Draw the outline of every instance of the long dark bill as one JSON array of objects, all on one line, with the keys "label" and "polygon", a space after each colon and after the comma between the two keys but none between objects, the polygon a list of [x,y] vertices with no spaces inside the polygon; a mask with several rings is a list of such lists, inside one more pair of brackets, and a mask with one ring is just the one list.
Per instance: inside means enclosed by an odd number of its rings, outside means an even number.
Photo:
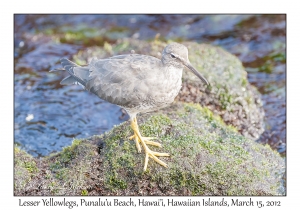
[{"label": "long dark bill", "polygon": [[188,68],[199,78],[207,85],[209,85],[209,83],[196,69],[188,62],[183,62],[184,65]]}]

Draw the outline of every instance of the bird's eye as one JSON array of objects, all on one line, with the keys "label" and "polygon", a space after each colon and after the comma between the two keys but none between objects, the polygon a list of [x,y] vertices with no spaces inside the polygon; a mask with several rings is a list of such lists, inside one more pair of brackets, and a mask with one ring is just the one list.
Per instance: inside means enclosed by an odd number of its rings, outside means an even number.
[{"label": "bird's eye", "polygon": [[177,57],[173,54],[171,54],[172,59],[173,58],[175,58]]}]

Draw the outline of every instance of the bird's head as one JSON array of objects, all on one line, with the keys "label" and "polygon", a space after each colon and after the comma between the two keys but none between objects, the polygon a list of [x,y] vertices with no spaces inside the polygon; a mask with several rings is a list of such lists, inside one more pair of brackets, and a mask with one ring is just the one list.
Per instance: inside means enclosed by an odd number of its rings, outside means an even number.
[{"label": "bird's head", "polygon": [[188,49],[183,45],[175,42],[170,44],[165,47],[162,53],[162,63],[167,66],[173,66],[181,69],[185,66],[186,67],[190,70],[207,85],[209,85],[208,81],[192,66],[188,58]]}]

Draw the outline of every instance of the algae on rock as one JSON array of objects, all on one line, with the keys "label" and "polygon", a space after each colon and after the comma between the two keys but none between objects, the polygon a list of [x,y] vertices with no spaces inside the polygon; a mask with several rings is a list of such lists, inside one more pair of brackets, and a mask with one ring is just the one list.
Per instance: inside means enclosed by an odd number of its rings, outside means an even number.
[{"label": "algae on rock", "polygon": [[[137,153],[134,142],[127,139],[131,133],[128,121],[115,127],[110,131],[100,136],[95,136],[89,140],[75,141],[71,146],[66,148],[61,152],[43,159],[44,168],[51,172],[47,183],[55,183],[48,195],[79,195],[83,194],[94,195],[277,195],[284,194],[281,178],[284,171],[284,160],[268,146],[261,145],[250,140],[237,133],[235,129],[227,126],[219,117],[215,117],[210,111],[198,105],[179,103],[174,103],[171,107],[148,114],[144,114],[139,117],[140,128],[143,135],[157,137],[163,148],[152,147],[154,151],[170,153],[170,157],[161,157],[168,165],[167,169],[150,160],[147,171],[143,173],[144,153]],[[32,195],[42,194],[39,190],[31,190]],[[35,186],[27,179],[27,186]],[[19,173],[20,167],[14,172]],[[16,186],[21,194],[19,186]],[[46,182],[41,180],[37,183]],[[41,179],[45,179],[37,175]]]}]

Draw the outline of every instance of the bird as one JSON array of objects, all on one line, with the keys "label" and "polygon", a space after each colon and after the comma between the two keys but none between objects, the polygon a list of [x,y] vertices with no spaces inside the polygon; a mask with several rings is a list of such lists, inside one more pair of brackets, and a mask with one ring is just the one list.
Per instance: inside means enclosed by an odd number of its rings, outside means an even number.
[{"label": "bird", "polygon": [[151,145],[161,147],[160,143],[153,141],[154,137],[144,137],[140,132],[137,120],[137,114],[149,112],[160,109],[167,106],[172,103],[180,91],[182,83],[182,71],[186,67],[207,85],[210,83],[191,65],[188,56],[188,51],[187,47],[180,43],[172,42],[163,49],[161,59],[149,55],[137,54],[133,51],[129,54],[118,55],[103,59],[92,58],[90,62],[87,66],[81,66],[65,58],[60,59],[62,68],[51,70],[51,71],[66,71],[70,74],[59,83],[62,85],[81,85],[84,89],[109,102],[117,105],[125,110],[129,116],[130,125],[133,131],[133,135],[128,138],[133,141],[134,139],[138,153],[141,153],[141,145],[145,153],[144,170],[145,172],[148,165],[149,157],[162,166],[167,167],[166,163],[158,158],[170,156],[168,153],[160,153],[151,150],[147,145]]}]

